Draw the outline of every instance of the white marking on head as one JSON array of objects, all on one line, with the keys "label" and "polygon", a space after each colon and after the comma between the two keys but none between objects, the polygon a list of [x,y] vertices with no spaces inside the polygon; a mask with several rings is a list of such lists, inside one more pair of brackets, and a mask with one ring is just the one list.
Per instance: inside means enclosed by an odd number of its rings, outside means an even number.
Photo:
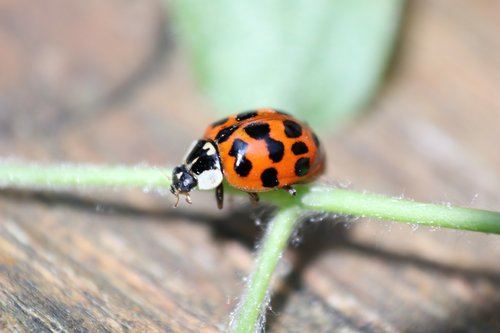
[{"label": "white marking on head", "polygon": [[203,147],[203,150],[207,150],[206,151],[207,156],[211,156],[217,153],[216,149],[213,143],[209,142],[206,142]]},{"label": "white marking on head", "polygon": [[199,175],[197,177],[198,184],[198,188],[201,190],[207,190],[216,188],[218,185],[222,183],[223,179],[223,174],[221,170],[219,169],[214,169],[210,170],[207,170],[203,172]]}]

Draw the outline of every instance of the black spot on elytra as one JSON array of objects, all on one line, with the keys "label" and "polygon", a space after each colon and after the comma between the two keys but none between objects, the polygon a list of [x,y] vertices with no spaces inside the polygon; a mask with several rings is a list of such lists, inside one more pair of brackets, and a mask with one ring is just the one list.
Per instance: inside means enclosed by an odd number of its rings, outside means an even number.
[{"label": "black spot on elytra", "polygon": [[244,177],[248,176],[252,168],[252,164],[248,159],[244,158],[238,162],[238,159],[235,163],[235,165],[234,167],[235,171],[239,176]]},{"label": "black spot on elytra", "polygon": [[296,138],[301,136],[302,134],[302,129],[301,125],[300,125],[294,121],[289,120],[285,120],[283,121],[285,128],[285,135],[290,138]]},{"label": "black spot on elytra", "polygon": [[275,187],[279,185],[278,177],[277,176],[278,174],[276,169],[274,168],[268,168],[262,172],[261,177],[262,185],[265,187]]},{"label": "black spot on elytra", "polygon": [[295,155],[299,155],[307,153],[309,150],[307,146],[304,142],[300,141],[296,141],[292,146],[292,151],[294,154]]},{"label": "black spot on elytra", "polygon": [[269,137],[265,139],[269,155],[268,155],[271,160],[276,163],[282,160],[282,159],[284,155],[284,144]]},{"label": "black spot on elytra", "polygon": [[212,123],[211,125],[212,127],[216,127],[224,124],[228,121],[228,118],[225,118],[221,119],[217,121]]},{"label": "black spot on elytra", "polygon": [[269,137],[270,129],[270,128],[269,124],[260,122],[256,122],[248,125],[244,128],[245,132],[251,137],[258,140],[263,139]]},{"label": "black spot on elytra", "polygon": [[221,143],[227,141],[232,134],[239,128],[239,125],[235,124],[234,125],[221,129],[217,134],[215,138],[215,140],[217,143]]},{"label": "black spot on elytra", "polygon": [[304,176],[308,173],[310,166],[310,159],[308,158],[300,158],[295,164],[295,174],[300,177]]},{"label": "black spot on elytra", "polygon": [[257,140],[265,140],[268,151],[268,155],[271,160],[275,163],[281,161],[284,155],[284,144],[281,142],[273,139],[269,136],[270,132],[270,128],[269,124],[261,122],[250,124],[244,128],[245,132],[251,137]]},{"label": "black spot on elytra", "polygon": [[240,113],[236,116],[236,120],[238,121],[242,121],[248,119],[256,117],[258,114],[258,112],[254,111],[247,111],[249,112],[244,112]]},{"label": "black spot on elytra", "polygon": [[313,139],[314,142],[317,148],[319,148],[320,144],[320,142],[318,138],[315,133],[312,133]]},{"label": "black spot on elytra", "polygon": [[248,175],[252,169],[252,165],[251,161],[246,158],[245,155],[249,144],[240,139],[235,139],[231,148],[229,152],[229,156],[236,157],[234,164],[234,170],[239,176],[244,177]]}]

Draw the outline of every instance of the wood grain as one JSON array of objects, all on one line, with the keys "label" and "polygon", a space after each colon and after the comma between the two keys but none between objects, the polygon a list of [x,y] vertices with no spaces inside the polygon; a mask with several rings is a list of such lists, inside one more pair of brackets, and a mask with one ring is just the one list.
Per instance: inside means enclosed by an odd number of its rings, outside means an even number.
[{"label": "wood grain", "polygon": [[[173,210],[171,196],[147,191],[46,192],[3,189],[0,193],[0,330],[9,332],[223,332],[244,285],[243,278],[252,270],[254,247],[263,229],[254,222],[265,219],[271,211],[255,212],[236,198],[223,213],[216,210],[212,193],[194,193],[194,205]],[[207,102],[198,94],[182,50],[165,36],[168,14],[161,14],[159,2],[92,2],[49,0],[42,6],[26,1],[2,1],[0,12],[0,156],[15,156],[31,160],[118,163],[176,164],[190,143],[212,119]],[[499,4],[495,1],[409,1],[398,51],[381,93],[365,115],[338,134],[322,133],[329,158],[329,170],[322,182],[348,184],[351,188],[433,202],[443,202],[500,211],[500,38]],[[350,221],[329,217],[319,222],[306,224],[299,233],[300,244],[289,249],[282,263],[266,325],[273,332],[500,332],[500,238],[496,236],[366,220]]]}]

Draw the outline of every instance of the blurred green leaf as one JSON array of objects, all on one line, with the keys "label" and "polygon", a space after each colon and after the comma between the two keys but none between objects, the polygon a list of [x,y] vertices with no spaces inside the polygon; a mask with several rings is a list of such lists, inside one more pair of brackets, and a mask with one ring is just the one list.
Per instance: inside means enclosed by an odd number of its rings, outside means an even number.
[{"label": "blurred green leaf", "polygon": [[297,115],[314,125],[330,129],[341,124],[363,108],[374,94],[387,64],[398,29],[404,3],[403,0],[317,0],[313,1],[255,0],[214,0],[210,1],[194,0],[179,0],[172,2],[180,34],[189,52],[194,70],[203,90],[212,100],[219,111],[226,114],[263,106],[281,108]]}]

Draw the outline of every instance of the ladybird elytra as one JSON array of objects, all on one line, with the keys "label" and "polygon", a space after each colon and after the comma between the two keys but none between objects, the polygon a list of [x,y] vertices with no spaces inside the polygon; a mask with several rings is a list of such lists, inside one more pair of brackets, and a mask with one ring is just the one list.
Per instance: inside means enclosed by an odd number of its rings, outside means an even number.
[{"label": "ladybird elytra", "polygon": [[[312,130],[305,124],[299,121],[292,116],[283,112],[267,108],[263,108],[236,114],[213,123],[208,127],[202,139],[197,141],[191,148],[182,164],[174,170],[171,192],[178,197],[180,193],[187,196],[194,187],[201,189],[216,189],[216,195],[218,206],[222,208],[223,193],[222,182],[224,176],[229,185],[249,193],[254,201],[258,200],[257,192],[262,192],[281,188],[293,195],[295,191],[291,185],[308,182],[313,180],[323,173],[325,165],[325,157],[319,140]],[[182,172],[189,172],[191,176],[185,176]]]}]

